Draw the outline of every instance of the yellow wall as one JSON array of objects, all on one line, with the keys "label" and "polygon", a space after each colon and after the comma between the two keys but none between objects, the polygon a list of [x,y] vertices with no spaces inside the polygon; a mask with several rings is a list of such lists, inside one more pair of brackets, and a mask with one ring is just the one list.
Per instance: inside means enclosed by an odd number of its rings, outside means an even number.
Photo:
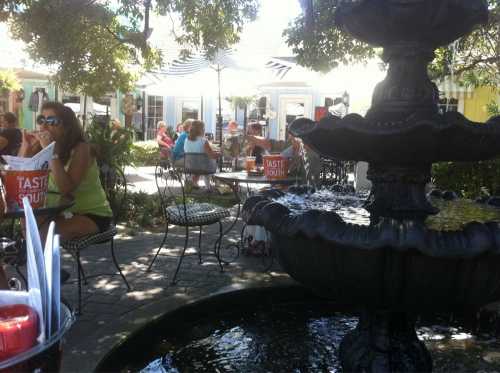
[{"label": "yellow wall", "polygon": [[486,106],[489,103],[494,100],[498,103],[499,102],[498,95],[494,90],[488,87],[480,87],[475,89],[471,97],[465,97],[464,104],[464,113],[465,117],[472,121],[481,122],[485,122],[490,116],[487,111]]}]

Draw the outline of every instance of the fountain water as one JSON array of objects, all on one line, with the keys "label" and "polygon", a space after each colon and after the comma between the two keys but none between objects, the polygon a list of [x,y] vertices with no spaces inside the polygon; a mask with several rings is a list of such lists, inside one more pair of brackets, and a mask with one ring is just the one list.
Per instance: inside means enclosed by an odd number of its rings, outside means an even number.
[{"label": "fountain water", "polygon": [[497,270],[500,260],[500,226],[497,222],[483,223],[471,222],[454,231],[433,229],[427,224],[428,217],[440,212],[425,195],[425,185],[429,182],[432,162],[442,161],[477,161],[500,155],[500,117],[494,117],[484,124],[473,123],[458,113],[438,113],[438,91],[427,75],[427,67],[437,46],[448,44],[487,20],[488,8],[484,0],[345,0],[337,8],[336,21],[343,29],[358,39],[384,48],[383,58],[389,65],[387,76],[375,89],[371,107],[365,118],[352,113],[343,118],[327,117],[318,122],[302,118],[293,122],[290,131],[319,153],[337,159],[369,162],[368,178],[372,181],[372,190],[364,206],[369,214],[369,224],[349,224],[335,211],[307,210],[299,213],[274,200],[277,192],[267,193],[249,199],[243,209],[248,223],[265,226],[273,234],[273,245],[282,266],[291,276],[317,293],[361,310],[360,322],[354,331],[346,335],[340,347],[340,358],[345,371],[432,371],[432,363],[429,353],[415,333],[414,315],[420,311],[472,308],[500,299],[500,275]]}]

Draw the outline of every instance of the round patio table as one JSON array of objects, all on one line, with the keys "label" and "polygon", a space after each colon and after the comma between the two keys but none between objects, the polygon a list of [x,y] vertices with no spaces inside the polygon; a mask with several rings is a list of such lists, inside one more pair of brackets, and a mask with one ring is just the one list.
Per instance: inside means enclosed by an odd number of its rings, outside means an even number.
[{"label": "round patio table", "polygon": [[[14,228],[15,220],[24,217],[24,208],[17,206],[14,207],[6,207],[3,215],[4,219],[12,219],[12,223],[9,225],[8,232],[0,232],[0,246],[0,263],[8,263],[13,266],[26,285],[26,280],[18,267],[23,264],[25,260],[22,248],[22,236],[15,237],[14,232]],[[43,207],[33,208],[33,212],[36,217],[47,217],[47,222],[59,215],[60,213],[73,206],[75,202],[73,197],[69,196],[65,196],[54,192],[47,193],[45,204]]]},{"label": "round patio table", "polygon": [[290,177],[283,179],[269,179],[264,176],[250,175],[245,171],[240,171],[236,172],[217,173],[213,175],[214,178],[219,180],[227,184],[231,183],[234,184],[257,184],[280,185],[292,185],[298,182],[298,179],[295,177]]},{"label": "round patio table", "polygon": [[[251,193],[250,192],[249,184],[256,184],[278,186],[278,185],[287,186],[298,183],[298,178],[294,177],[289,177],[282,179],[269,179],[265,176],[253,175],[249,174],[245,171],[241,171],[237,172],[223,172],[214,174],[213,178],[227,184],[232,190],[238,203],[238,208],[236,216],[234,220],[224,233],[224,236],[233,229],[239,219],[241,212],[242,199],[239,192],[241,184],[246,184],[247,188],[247,194]],[[240,242],[236,244],[232,244],[228,245],[237,248],[237,255],[239,255],[240,248],[245,248],[245,231],[247,226],[245,222],[240,235]],[[264,271],[268,271],[271,267],[273,263],[273,258],[271,254],[271,259],[270,263],[264,263]],[[267,257],[264,246],[262,254],[263,260]]]}]

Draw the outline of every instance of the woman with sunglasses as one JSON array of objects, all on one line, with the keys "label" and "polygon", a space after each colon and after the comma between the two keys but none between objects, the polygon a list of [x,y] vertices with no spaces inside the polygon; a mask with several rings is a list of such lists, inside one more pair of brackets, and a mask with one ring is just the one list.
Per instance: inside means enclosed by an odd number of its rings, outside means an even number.
[{"label": "woman with sunglasses", "polygon": [[112,212],[99,179],[99,170],[95,158],[92,154],[90,145],[85,140],[82,127],[74,112],[69,108],[58,102],[45,102],[42,107],[42,113],[37,119],[37,132],[31,133],[24,131],[19,156],[31,157],[55,140],[54,156],[50,163],[49,190],[73,196],[75,200],[74,206],[56,219],[56,229],[63,241],[104,231],[108,229],[112,219]]}]

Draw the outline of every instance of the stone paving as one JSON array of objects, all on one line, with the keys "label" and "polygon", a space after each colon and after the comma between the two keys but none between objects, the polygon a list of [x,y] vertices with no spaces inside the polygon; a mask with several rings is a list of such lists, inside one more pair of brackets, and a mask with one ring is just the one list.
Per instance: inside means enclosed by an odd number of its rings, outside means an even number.
[{"label": "stone paving", "polygon": [[[65,343],[62,370],[66,372],[85,372],[93,369],[100,358],[117,342],[131,330],[130,321],[140,325],[142,311],[157,303],[172,304],[179,300],[186,301],[195,300],[229,286],[237,288],[251,284],[268,284],[277,281],[289,281],[287,276],[273,268],[268,272],[263,271],[264,265],[262,258],[240,255],[236,261],[224,267],[222,274],[214,255],[205,255],[213,251],[213,244],[218,234],[218,224],[211,227],[205,227],[202,238],[203,252],[203,262],[200,266],[196,255],[186,257],[179,272],[177,285],[171,285],[170,281],[177,263],[177,256],[184,243],[184,228],[171,226],[167,243],[168,250],[163,249],[161,254],[167,254],[158,257],[151,272],[145,272],[161,241],[163,234],[143,232],[134,237],[120,236],[115,240],[117,258],[133,290],[128,293],[120,276],[104,276],[91,279],[83,291],[83,311],[67,335]],[[93,246],[82,253],[82,262],[87,276],[102,273],[111,273],[114,269],[110,255],[109,245]],[[72,273],[70,281],[62,287],[63,297],[75,308],[77,299],[76,275],[74,261],[68,254],[63,259],[63,267]],[[225,243],[238,242],[241,222],[226,236]],[[190,234],[189,253],[194,255],[198,239],[198,231],[194,228]],[[224,223],[225,227],[229,226],[232,218],[228,218]],[[140,189],[148,188],[144,183]]]}]

